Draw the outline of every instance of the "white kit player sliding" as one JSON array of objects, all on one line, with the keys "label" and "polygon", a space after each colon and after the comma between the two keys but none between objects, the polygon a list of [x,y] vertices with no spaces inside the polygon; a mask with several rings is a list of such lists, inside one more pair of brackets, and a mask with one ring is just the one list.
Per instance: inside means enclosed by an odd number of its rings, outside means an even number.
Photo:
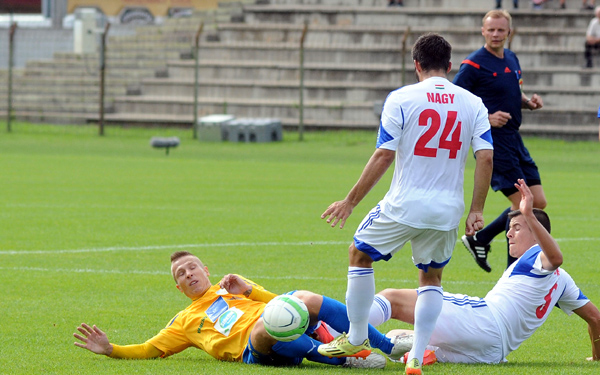
[{"label": "white kit player sliding", "polygon": [[424,352],[442,307],[443,293],[441,282],[443,268],[449,262],[457,239],[459,223],[464,211],[463,185],[465,165],[471,146],[476,157],[473,196],[466,222],[466,233],[473,233],[483,227],[483,210],[492,171],[493,148],[487,109],[478,97],[448,81],[446,77],[451,67],[451,45],[437,33],[420,36],[413,47],[412,54],[419,83],[403,87],[390,93],[384,104],[376,149],[355,185],[344,200],[332,203],[322,215],[333,228],[340,222],[340,229],[353,210],[385,173],[392,163],[396,161],[392,183],[387,194],[359,225],[349,250],[348,286],[346,296],[350,327],[348,335],[342,335],[332,342],[319,347],[319,353],[329,356],[350,356],[371,349],[367,337],[369,312],[375,293],[373,261],[388,260],[410,240],[413,262],[419,269],[419,286],[415,312],[415,333],[413,347],[409,354],[405,370],[407,374],[420,374]]},{"label": "white kit player sliding", "polygon": [[[593,355],[586,360],[600,360],[600,311],[581,291],[567,272],[562,267],[563,257],[558,245],[550,234],[550,220],[544,210],[533,208],[533,195],[523,179],[515,185],[521,194],[520,210],[509,212],[510,228],[507,233],[510,255],[517,259],[503,274],[494,287],[484,298],[471,297],[467,295],[444,293],[443,307],[430,341],[439,362],[462,363],[498,363],[506,361],[506,356],[515,350],[545,322],[553,308],[557,307],[569,315],[574,313],[587,322]],[[370,323],[376,326],[392,318],[413,324],[417,292],[410,289],[386,289],[377,296],[372,308]],[[393,331],[388,334],[398,335],[399,331]]]}]

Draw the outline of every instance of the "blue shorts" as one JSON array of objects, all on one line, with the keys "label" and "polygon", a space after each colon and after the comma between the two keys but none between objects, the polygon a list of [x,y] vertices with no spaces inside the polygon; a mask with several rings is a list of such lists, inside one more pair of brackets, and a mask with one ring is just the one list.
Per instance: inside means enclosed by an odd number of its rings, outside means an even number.
[{"label": "blue shorts", "polygon": [[268,366],[296,366],[302,363],[303,358],[293,357],[285,357],[274,353],[267,355],[259,352],[255,350],[251,342],[251,338],[249,338],[248,343],[244,351],[243,356],[243,362],[247,364],[256,364]]},{"label": "blue shorts", "polygon": [[[243,362],[247,364],[256,364],[270,366],[296,366],[303,362],[303,357],[285,357],[275,353],[269,354],[269,355],[258,352],[253,346],[251,342],[251,336],[250,336],[246,347],[243,354]],[[287,295],[291,295],[297,290],[294,290],[283,294]]]},{"label": "blue shorts", "polygon": [[518,132],[509,134],[503,133],[494,137],[494,145],[493,172],[491,182],[491,186],[494,191],[501,191],[506,197],[518,191],[514,186],[518,179],[523,178],[529,186],[541,185],[541,181],[538,169],[527,149],[524,145],[520,134]]}]

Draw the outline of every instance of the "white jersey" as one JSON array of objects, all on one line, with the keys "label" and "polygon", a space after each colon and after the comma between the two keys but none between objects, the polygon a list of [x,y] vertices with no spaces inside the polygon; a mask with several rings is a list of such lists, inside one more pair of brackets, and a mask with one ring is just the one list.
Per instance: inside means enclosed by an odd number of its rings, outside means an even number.
[{"label": "white jersey", "polygon": [[542,269],[540,256],[542,251],[539,245],[535,245],[525,253],[506,270],[500,280],[484,299],[498,323],[503,340],[503,348],[504,356],[517,349],[523,341],[530,337],[545,321],[555,305],[569,315],[590,301],[582,293],[568,273],[561,268],[554,271],[549,271]]},{"label": "white jersey", "polygon": [[587,31],[586,32],[586,36],[590,36],[596,38],[600,38],[600,20],[597,18],[593,18],[588,25]]},{"label": "white jersey", "polygon": [[479,97],[441,77],[431,77],[419,83],[402,87],[390,93],[384,104],[376,147],[396,151],[396,159],[394,175],[389,191],[380,203],[382,212],[397,222],[419,229],[433,229],[445,231],[457,228],[464,211],[464,197],[463,188],[465,163],[471,145],[474,152],[483,149],[493,149],[487,110]]}]

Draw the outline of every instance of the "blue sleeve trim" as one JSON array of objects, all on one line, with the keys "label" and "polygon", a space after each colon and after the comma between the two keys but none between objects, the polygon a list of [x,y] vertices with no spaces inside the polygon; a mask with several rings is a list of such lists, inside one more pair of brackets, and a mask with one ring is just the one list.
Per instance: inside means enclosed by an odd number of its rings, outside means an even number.
[{"label": "blue sleeve trim", "polygon": [[[589,302],[589,298],[584,295],[580,289],[579,292],[579,297],[578,295],[577,300],[588,300]],[[557,302],[555,306],[559,308],[561,308],[560,305],[560,298],[561,300],[563,293],[564,295],[564,290]]]},{"label": "blue sleeve trim", "polygon": [[386,131],[381,123],[380,124],[378,135],[376,148],[377,147],[378,148],[383,144],[393,140],[394,138]]},{"label": "blue sleeve trim", "polygon": [[580,289],[580,293],[577,299],[580,300],[589,300],[589,298],[582,293]]},{"label": "blue sleeve trim", "polygon": [[488,142],[492,145],[493,145],[493,140],[491,132],[491,129],[488,130],[480,136],[480,138]]}]

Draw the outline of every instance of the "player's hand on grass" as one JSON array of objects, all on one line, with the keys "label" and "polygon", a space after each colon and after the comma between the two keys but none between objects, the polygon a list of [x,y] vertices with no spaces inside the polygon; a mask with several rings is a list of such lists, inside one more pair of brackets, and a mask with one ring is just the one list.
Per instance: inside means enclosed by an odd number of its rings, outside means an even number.
[{"label": "player's hand on grass", "polygon": [[77,329],[82,335],[74,332],[73,336],[82,342],[75,342],[74,345],[83,348],[87,349],[97,354],[103,354],[109,356],[112,352],[113,348],[104,332],[94,325],[95,326],[91,327],[87,324],[83,323]]},{"label": "player's hand on grass", "polygon": [[248,284],[241,278],[237,275],[233,274],[228,274],[223,277],[219,283],[220,287],[226,290],[231,294],[244,294],[247,292],[252,290],[252,286]]},{"label": "player's hand on grass", "polygon": [[321,216],[321,220],[327,218],[326,222],[331,224],[331,227],[335,227],[339,221],[341,230],[344,227],[346,220],[351,214],[353,210],[354,206],[345,200],[333,202]]},{"label": "player's hand on grass", "polygon": [[493,127],[500,128],[504,126],[512,117],[508,112],[498,111],[494,113],[489,115],[488,118],[491,126]]},{"label": "player's hand on grass", "polygon": [[483,229],[484,225],[483,212],[469,212],[466,221],[465,235],[469,236],[473,236],[479,230]]}]

